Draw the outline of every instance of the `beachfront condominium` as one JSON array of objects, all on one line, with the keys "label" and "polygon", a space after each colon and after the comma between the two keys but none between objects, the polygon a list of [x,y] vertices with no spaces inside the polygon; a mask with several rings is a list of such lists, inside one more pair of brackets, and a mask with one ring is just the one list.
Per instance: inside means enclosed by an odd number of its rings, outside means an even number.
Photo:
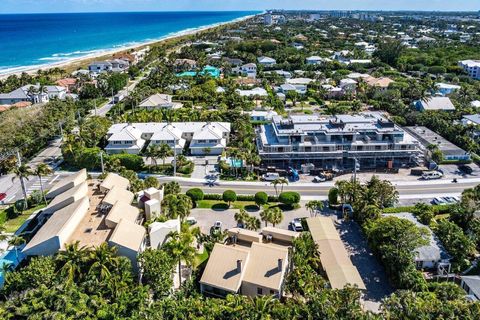
[{"label": "beachfront condominium", "polygon": [[220,155],[226,147],[228,142],[231,128],[231,124],[224,122],[176,122],[174,123],[121,123],[111,126],[107,134],[108,144],[105,149],[107,153],[111,154],[124,152],[132,154],[138,154],[150,146],[155,145],[167,144],[180,155],[185,149],[192,155]]},{"label": "beachfront condominium", "polygon": [[275,166],[284,168],[290,166],[299,168],[304,164],[310,163],[321,169],[349,169],[354,167],[356,158],[361,169],[388,168],[395,168],[415,165],[421,161],[422,150],[420,143],[396,124],[384,117],[381,113],[373,112],[354,115],[323,116],[315,115],[292,115],[287,118],[273,116],[271,123],[263,125],[257,129],[257,144],[260,156],[264,165]]}]

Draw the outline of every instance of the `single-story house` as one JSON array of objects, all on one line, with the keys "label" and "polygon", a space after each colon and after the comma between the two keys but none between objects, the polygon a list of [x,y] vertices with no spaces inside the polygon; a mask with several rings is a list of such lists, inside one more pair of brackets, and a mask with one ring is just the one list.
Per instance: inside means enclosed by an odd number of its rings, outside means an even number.
[{"label": "single-story house", "polygon": [[438,93],[443,96],[446,96],[451,94],[461,89],[461,86],[457,85],[450,84],[444,83],[437,83],[435,86],[437,90],[437,94]]},{"label": "single-story house", "polygon": [[272,58],[263,56],[257,59],[259,64],[263,65],[264,66],[272,66],[276,64],[276,60]]},{"label": "single-story house", "polygon": [[178,109],[182,107],[184,105],[181,103],[173,102],[172,100],[172,96],[167,94],[156,94],[147,98],[140,103],[139,107],[142,108],[149,110],[158,109]]},{"label": "single-story house", "polygon": [[155,222],[149,225],[148,229],[150,241],[150,247],[157,249],[161,247],[166,241],[168,235],[172,232],[180,232],[180,222],[178,218],[173,220],[169,220],[164,222]]},{"label": "single-story house", "polygon": [[414,103],[417,110],[422,111],[454,111],[455,107],[451,101],[450,98],[446,97],[431,97],[426,101],[418,100]]}]

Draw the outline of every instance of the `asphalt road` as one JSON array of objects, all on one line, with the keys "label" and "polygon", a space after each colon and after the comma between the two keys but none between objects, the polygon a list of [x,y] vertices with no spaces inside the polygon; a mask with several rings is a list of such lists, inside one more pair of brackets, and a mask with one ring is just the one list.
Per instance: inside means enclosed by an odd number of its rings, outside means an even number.
[{"label": "asphalt road", "polygon": [[[479,184],[479,181],[473,182],[465,182],[453,183],[450,181],[419,181],[408,185],[402,184],[394,184],[401,198],[433,198],[438,196],[455,195],[460,195],[465,189],[472,188]],[[262,191],[266,192],[270,195],[275,195],[275,189],[268,183],[260,183],[253,185],[244,185],[233,182],[217,182],[214,186],[210,186],[206,183],[193,181],[179,181],[183,191],[196,187],[201,187],[207,193],[223,193],[226,189],[234,190],[238,194],[251,195],[257,192]],[[305,185],[293,183],[283,188],[283,191],[290,191],[299,192],[302,196],[309,197],[327,197],[328,191],[332,188],[332,184]],[[171,178],[159,178],[161,182],[171,181]]]}]

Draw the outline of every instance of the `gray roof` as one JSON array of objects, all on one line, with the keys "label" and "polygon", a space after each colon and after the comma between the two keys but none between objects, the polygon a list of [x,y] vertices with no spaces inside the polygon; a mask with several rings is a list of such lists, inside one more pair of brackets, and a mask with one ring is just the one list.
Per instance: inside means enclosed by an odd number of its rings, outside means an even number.
[{"label": "gray roof", "polygon": [[19,88],[9,93],[4,94],[0,94],[0,99],[29,99],[29,98],[22,88]]},{"label": "gray roof", "polygon": [[425,246],[420,247],[416,249],[416,261],[436,261],[447,260],[451,258],[435,234],[431,231],[429,227],[420,223],[417,219],[412,213],[405,212],[396,214],[394,216],[399,218],[406,219],[414,223],[417,227],[422,228],[427,228],[430,232],[429,239],[429,244]]},{"label": "gray roof", "polygon": [[430,145],[437,145],[438,149],[445,155],[462,155],[467,154],[467,152],[444,138],[438,134],[431,130],[425,127],[421,126],[417,126],[413,127],[403,127],[423,144],[426,148]]},{"label": "gray roof", "polygon": [[455,110],[455,107],[451,101],[448,97],[432,97],[426,101],[420,101],[416,102],[421,105],[424,110],[438,110],[451,111]]},{"label": "gray roof", "polygon": [[480,297],[480,276],[476,275],[478,276],[461,276],[461,278],[467,285],[474,294],[475,296]]},{"label": "gray roof", "polygon": [[477,125],[480,125],[480,114],[475,114],[473,115],[467,115],[463,116],[463,118]]}]

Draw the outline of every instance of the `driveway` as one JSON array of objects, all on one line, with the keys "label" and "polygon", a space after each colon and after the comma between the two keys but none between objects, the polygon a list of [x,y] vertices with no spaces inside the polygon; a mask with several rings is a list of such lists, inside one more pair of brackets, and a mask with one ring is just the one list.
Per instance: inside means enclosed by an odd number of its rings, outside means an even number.
[{"label": "driveway", "polygon": [[378,312],[382,299],[390,295],[393,291],[388,281],[384,268],[370,250],[367,242],[359,225],[353,221],[347,221],[343,220],[336,220],[336,226],[347,250],[349,252],[352,263],[358,270],[366,286],[366,291],[361,300],[365,309],[374,312]]}]

